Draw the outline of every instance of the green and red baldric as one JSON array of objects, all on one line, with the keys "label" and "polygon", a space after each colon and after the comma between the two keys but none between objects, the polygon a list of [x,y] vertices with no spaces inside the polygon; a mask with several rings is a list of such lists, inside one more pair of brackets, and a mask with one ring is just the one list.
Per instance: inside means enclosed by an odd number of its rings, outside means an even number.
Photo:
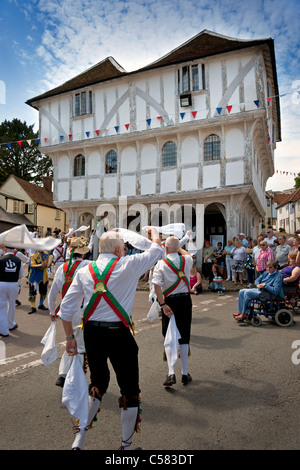
[{"label": "green and red baldric", "polygon": [[179,256],[180,260],[180,265],[178,269],[173,262],[168,258],[164,258],[163,260],[168,266],[178,277],[174,284],[164,291],[163,294],[166,297],[172,293],[180,283],[182,281],[187,285],[188,291],[189,293],[189,282],[185,275],[184,271],[185,265],[185,258],[181,255]]},{"label": "green and red baldric", "polygon": [[85,309],[83,316],[83,327],[94,312],[100,301],[102,297],[112,309],[120,319],[126,327],[130,327],[134,335],[134,327],[133,323],[127,313],[108,289],[107,286],[108,281],[116,265],[120,258],[112,258],[106,266],[101,275],[98,269],[97,264],[95,261],[89,264],[89,270],[92,277],[94,281],[94,292],[88,304]]},{"label": "green and red baldric", "polygon": [[[67,292],[72,282],[73,277],[76,270],[78,266],[81,262],[83,260],[79,259],[81,260],[76,260],[70,268],[70,262],[66,261],[63,266],[65,281],[62,288],[62,299],[63,299]],[[55,313],[56,317],[60,309],[60,305],[56,308]]]}]

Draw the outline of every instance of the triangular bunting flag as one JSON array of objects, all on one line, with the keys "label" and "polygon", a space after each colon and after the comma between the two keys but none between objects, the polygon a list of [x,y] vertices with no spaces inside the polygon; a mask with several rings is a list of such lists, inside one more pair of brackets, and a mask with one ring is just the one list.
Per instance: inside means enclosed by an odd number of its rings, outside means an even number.
[{"label": "triangular bunting flag", "polygon": [[255,105],[258,107],[259,107],[259,100],[254,100]]},{"label": "triangular bunting flag", "polygon": [[149,127],[151,123],[151,119],[147,119],[146,121],[148,125]]},{"label": "triangular bunting flag", "polygon": [[48,138],[44,138],[45,144],[47,142]]},{"label": "triangular bunting flag", "polygon": [[267,100],[269,104],[271,101],[272,101],[273,97],[268,97]]},{"label": "triangular bunting flag", "polygon": [[72,134],[69,135],[69,140],[72,140]]},{"label": "triangular bunting flag", "polygon": [[41,143],[40,142],[40,139],[38,137],[36,140],[37,144]]},{"label": "triangular bunting flag", "polygon": [[90,133],[89,131],[86,131],[86,135],[89,139]]},{"label": "triangular bunting flag", "polygon": [[130,124],[129,123],[127,124],[125,124],[125,127],[128,131]]},{"label": "triangular bunting flag", "polygon": [[221,114],[222,108],[223,107],[220,107],[216,108],[219,115]]},{"label": "triangular bunting flag", "polygon": [[31,145],[31,140],[27,140],[28,145]]},{"label": "triangular bunting flag", "polygon": [[232,109],[232,105],[228,105],[227,107],[226,105],[226,108],[228,112],[229,113],[230,113]]},{"label": "triangular bunting flag", "polygon": [[193,111],[192,114],[194,118],[196,117],[197,113],[197,111]]},{"label": "triangular bunting flag", "polygon": [[117,131],[118,133],[119,127],[120,126],[115,126],[116,133]]},{"label": "triangular bunting flag", "polygon": [[20,147],[21,147],[21,141],[19,141],[17,142]]},{"label": "triangular bunting flag", "polygon": [[64,138],[64,136],[62,134],[60,137],[60,141],[62,142]]},{"label": "triangular bunting flag", "polygon": [[96,135],[99,136],[100,130],[95,130]]},{"label": "triangular bunting flag", "polygon": [[180,113],[181,118],[183,119],[185,115],[184,111],[183,113]]},{"label": "triangular bunting flag", "polygon": [[11,148],[11,143],[8,143],[6,144],[9,149]]},{"label": "triangular bunting flag", "polygon": [[158,116],[157,119],[162,119],[162,116]]}]

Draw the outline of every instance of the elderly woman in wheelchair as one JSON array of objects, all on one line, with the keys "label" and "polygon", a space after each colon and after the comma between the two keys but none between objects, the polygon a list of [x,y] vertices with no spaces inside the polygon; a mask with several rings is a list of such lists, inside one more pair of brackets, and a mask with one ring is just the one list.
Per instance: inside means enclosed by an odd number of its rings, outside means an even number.
[{"label": "elderly woman in wheelchair", "polygon": [[267,264],[266,271],[255,280],[256,288],[248,289],[242,289],[239,291],[238,304],[238,313],[234,314],[233,315],[237,322],[250,321],[253,325],[258,326],[262,323],[259,315],[264,315],[268,318],[275,319],[276,323],[282,326],[289,326],[293,321],[293,315],[289,310],[280,308],[283,301],[282,284],[283,276],[278,270],[278,264],[276,260],[270,260]]}]

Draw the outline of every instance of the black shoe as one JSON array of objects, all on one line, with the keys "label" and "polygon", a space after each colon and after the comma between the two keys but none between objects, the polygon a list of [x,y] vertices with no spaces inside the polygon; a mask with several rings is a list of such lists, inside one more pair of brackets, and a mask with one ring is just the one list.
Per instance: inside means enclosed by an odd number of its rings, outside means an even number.
[{"label": "black shoe", "polygon": [[29,310],[28,314],[32,314],[36,312],[36,308],[32,307],[30,311]]},{"label": "black shoe", "polygon": [[46,307],[42,304],[43,305],[39,305],[38,309],[40,309],[46,311],[49,309]]},{"label": "black shoe", "polygon": [[162,384],[165,386],[173,386],[171,385],[176,384],[176,378],[175,374],[171,374],[173,375],[168,375],[166,378],[165,382]]},{"label": "black shoe", "polygon": [[21,304],[22,303],[18,300],[15,301],[16,306],[20,306]]},{"label": "black shoe", "polygon": [[65,377],[61,376],[58,376],[57,381],[56,379],[55,385],[56,385],[63,388],[65,381]]},{"label": "black shoe", "polygon": [[182,385],[186,385],[193,380],[192,379],[192,378],[190,374],[186,374],[188,375],[182,375],[182,377],[181,382],[184,384]]},{"label": "black shoe", "polygon": [[9,337],[9,334],[5,335],[0,333],[0,337]]},{"label": "black shoe", "polygon": [[18,328],[18,325],[16,324],[11,328],[9,328],[9,331],[12,331]]}]

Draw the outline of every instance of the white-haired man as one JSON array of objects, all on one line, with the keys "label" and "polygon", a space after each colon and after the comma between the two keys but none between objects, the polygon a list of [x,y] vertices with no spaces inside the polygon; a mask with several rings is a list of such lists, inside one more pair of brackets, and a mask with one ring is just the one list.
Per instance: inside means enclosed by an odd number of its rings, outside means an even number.
[{"label": "white-haired man", "polygon": [[[192,304],[189,285],[190,273],[193,263],[193,258],[189,253],[181,249],[178,238],[174,237],[168,237],[165,245],[166,257],[158,262],[154,270],[153,277],[153,282],[158,302],[163,310],[162,321],[162,332],[164,337],[166,335],[170,317],[174,314],[177,327],[181,337],[179,341],[180,347],[180,355],[182,367],[182,382],[185,386],[192,380],[190,375],[187,370],[192,314]],[[167,359],[169,371],[163,386],[170,386],[176,383],[176,377],[173,362],[171,358],[172,354],[171,348],[165,346],[165,351]],[[184,254],[179,254],[179,251]]]},{"label": "white-haired man", "polygon": [[[79,307],[84,297],[84,311],[83,318],[85,347],[90,371],[90,395],[95,399],[90,405],[89,417],[94,417],[97,412],[101,399],[106,392],[109,384],[110,376],[107,361],[109,359],[115,371],[121,394],[119,405],[121,409],[122,435],[121,450],[129,450],[133,434],[136,429],[139,409],[139,393],[138,347],[132,334],[133,324],[131,319],[136,289],[140,277],[147,271],[161,258],[162,250],[157,232],[153,231],[151,248],[140,254],[124,257],[124,242],[119,233],[110,230],[102,235],[99,242],[99,248],[100,254],[97,260],[78,271],[71,285],[60,306],[61,316],[67,338],[66,349],[68,355],[77,355],[77,347],[76,340],[73,334],[72,322],[73,314]],[[86,428],[79,431],[71,448],[82,449]]]}]

